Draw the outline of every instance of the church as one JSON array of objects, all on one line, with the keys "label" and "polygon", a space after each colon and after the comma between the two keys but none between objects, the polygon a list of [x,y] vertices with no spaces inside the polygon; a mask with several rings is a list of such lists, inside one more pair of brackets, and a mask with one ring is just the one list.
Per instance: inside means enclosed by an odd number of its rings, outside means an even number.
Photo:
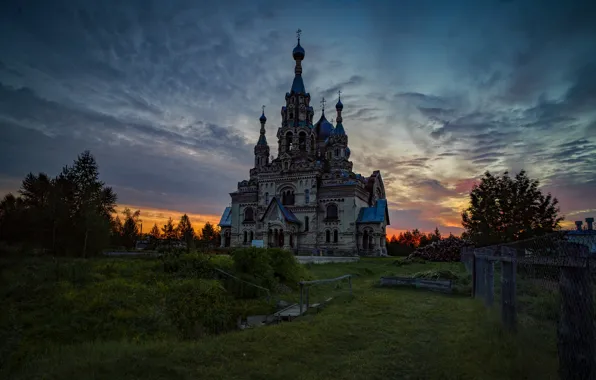
[{"label": "church", "polygon": [[347,133],[343,125],[341,91],[336,106],[335,127],[325,116],[325,102],[323,98],[320,118],[314,123],[314,108],[310,105],[311,96],[306,90],[302,75],[302,62],[305,57],[305,50],[300,44],[300,30],[297,44],[292,53],[295,64],[295,74],[290,91],[285,94],[285,105],[281,107],[281,125],[277,131],[278,158],[272,158],[266,135],[266,118],[264,108],[260,120],[260,134],[254,149],[254,166],[249,173],[249,179],[240,181],[235,192],[230,193],[232,206],[225,208],[219,224],[221,228],[221,247],[250,247],[255,239],[265,247],[280,247],[298,253],[346,256],[359,255],[386,255],[386,227],[389,223],[388,207],[381,173],[377,170],[367,177],[353,172]]}]

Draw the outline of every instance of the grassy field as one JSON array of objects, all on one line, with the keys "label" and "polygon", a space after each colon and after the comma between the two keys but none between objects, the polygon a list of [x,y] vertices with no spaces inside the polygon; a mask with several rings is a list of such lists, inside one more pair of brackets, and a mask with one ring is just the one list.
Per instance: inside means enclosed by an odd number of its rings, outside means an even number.
[{"label": "grassy field", "polygon": [[155,259],[112,258],[66,263],[62,279],[56,280],[47,259],[38,259],[5,266],[2,275],[2,294],[6,301],[2,313],[2,349],[4,368],[0,375],[12,379],[285,379],[544,379],[556,378],[557,363],[554,331],[541,329],[522,329],[514,336],[501,331],[498,321],[477,301],[465,296],[440,294],[413,289],[387,289],[374,286],[381,274],[405,275],[427,270],[446,269],[462,274],[463,266],[458,263],[432,263],[395,266],[392,259],[363,259],[359,263],[314,265],[307,267],[313,278],[329,278],[349,273],[358,275],[353,282],[354,298],[337,298],[319,313],[274,326],[198,338],[193,340],[181,339],[159,314],[162,287],[167,293],[169,279],[159,274]]}]

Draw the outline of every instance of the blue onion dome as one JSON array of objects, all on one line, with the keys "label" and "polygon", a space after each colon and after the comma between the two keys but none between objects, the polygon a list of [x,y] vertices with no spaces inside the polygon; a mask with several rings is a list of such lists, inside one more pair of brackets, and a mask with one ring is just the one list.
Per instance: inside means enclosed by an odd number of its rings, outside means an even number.
[{"label": "blue onion dome", "polygon": [[317,139],[320,141],[324,141],[333,133],[334,129],[333,125],[325,118],[324,112],[323,112],[320,119],[319,120],[315,125],[315,130],[317,135]]},{"label": "blue onion dome", "polygon": [[342,104],[341,99],[339,99],[336,105],[336,110],[340,110],[339,111],[343,110],[343,102]]},{"label": "blue onion dome", "polygon": [[259,119],[261,121],[259,122],[265,123],[267,120],[266,116],[264,115],[264,111]]},{"label": "blue onion dome", "polygon": [[297,45],[293,50],[293,56],[294,60],[303,60],[305,56],[305,50],[301,47],[300,42],[300,40],[299,39]]}]

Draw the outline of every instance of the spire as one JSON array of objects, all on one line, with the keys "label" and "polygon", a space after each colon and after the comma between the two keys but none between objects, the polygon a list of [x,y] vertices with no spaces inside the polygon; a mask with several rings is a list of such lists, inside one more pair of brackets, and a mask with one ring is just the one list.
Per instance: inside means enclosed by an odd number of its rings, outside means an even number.
[{"label": "spire", "polygon": [[292,86],[291,91],[297,93],[306,93],[304,84],[301,76],[302,72],[301,62],[305,56],[305,50],[301,47],[300,42],[301,33],[303,32],[299,28],[296,33],[297,33],[297,44],[292,53],[293,57],[296,62],[295,69],[295,77]]},{"label": "spire", "polygon": [[261,122],[260,134],[257,145],[267,145],[266,135],[265,124],[267,120],[266,116],[264,114],[265,105],[263,105],[262,108],[262,114],[260,118],[259,117],[260,124]]},{"label": "spire", "polygon": [[337,124],[334,130],[334,134],[341,135],[345,135],[345,131],[342,124],[343,119],[342,118],[341,114],[343,109],[343,105],[341,101],[341,91],[338,91],[338,101],[336,105],[337,118],[336,116],[336,118]]}]

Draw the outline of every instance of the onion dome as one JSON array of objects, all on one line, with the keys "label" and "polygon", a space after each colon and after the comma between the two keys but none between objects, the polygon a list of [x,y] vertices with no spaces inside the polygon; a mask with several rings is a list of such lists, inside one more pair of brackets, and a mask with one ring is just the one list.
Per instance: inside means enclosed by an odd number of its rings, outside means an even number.
[{"label": "onion dome", "polygon": [[298,39],[298,42],[292,53],[294,60],[303,60],[305,56],[305,52],[304,48],[300,45],[300,39]]},{"label": "onion dome", "polygon": [[315,125],[315,130],[319,141],[324,141],[333,134],[334,130],[334,129],[333,125],[325,118],[324,110],[323,112],[320,119],[319,120]]}]

